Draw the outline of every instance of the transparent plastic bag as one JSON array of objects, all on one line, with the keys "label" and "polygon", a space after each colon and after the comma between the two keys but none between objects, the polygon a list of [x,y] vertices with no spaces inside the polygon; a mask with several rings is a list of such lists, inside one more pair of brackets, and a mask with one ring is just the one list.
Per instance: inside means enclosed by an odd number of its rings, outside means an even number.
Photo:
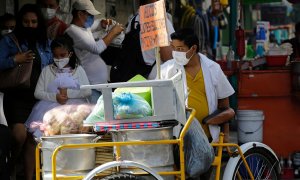
[{"label": "transparent plastic bag", "polygon": [[191,177],[195,178],[206,172],[210,167],[214,159],[214,151],[208,140],[208,139],[198,120],[194,119],[187,132],[184,138],[184,143],[185,169],[186,173]]},{"label": "transparent plastic bag", "polygon": [[49,136],[63,134],[75,134],[80,133],[80,129],[82,128],[83,121],[91,112],[94,106],[93,105],[85,104],[78,105],[72,104],[74,105],[62,105],[54,108],[45,113],[44,117],[43,118],[43,122],[40,126],[41,131],[43,131],[45,136]]},{"label": "transparent plastic bag", "polygon": [[76,80],[74,76],[72,76],[72,73],[56,73],[56,77],[48,86],[48,91],[53,92],[59,93],[58,89],[61,88],[65,88],[78,90],[80,89],[80,85],[77,78]]},{"label": "transparent plastic bag", "polygon": [[152,110],[149,104],[146,100],[139,96],[131,93],[115,93],[113,98],[114,114],[114,118],[117,119],[125,119],[136,118],[140,118],[153,115],[152,114]]},{"label": "transparent plastic bag", "polygon": [[[107,36],[107,35],[112,29],[115,25],[119,24],[119,23],[113,20],[109,19],[96,19],[94,22],[92,28],[91,26],[92,32],[94,39],[102,39]],[[122,31],[119,35],[115,37],[109,45],[110,46],[117,46],[117,47],[121,46],[123,39],[124,41],[125,33]]]},{"label": "transparent plastic bag", "polygon": [[[112,96],[113,109],[114,119],[125,119],[136,118],[140,118],[153,115],[152,114],[152,109],[148,102],[146,100],[139,96],[131,93],[113,93]],[[104,97],[100,96],[95,107],[90,115],[89,115],[84,123],[88,123],[86,124],[100,122],[106,121],[104,119],[104,103],[103,98]]]},{"label": "transparent plastic bag", "polygon": [[95,106],[93,110],[90,114],[86,119],[84,122],[86,124],[93,124],[97,122],[104,122],[104,109],[103,100],[103,96],[101,95],[98,100],[96,105]]}]

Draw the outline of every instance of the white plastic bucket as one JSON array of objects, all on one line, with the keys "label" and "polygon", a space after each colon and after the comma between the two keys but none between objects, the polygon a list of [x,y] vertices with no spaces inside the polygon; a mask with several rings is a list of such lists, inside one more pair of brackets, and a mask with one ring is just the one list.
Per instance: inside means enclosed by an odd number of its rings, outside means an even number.
[{"label": "white plastic bucket", "polygon": [[238,141],[239,143],[256,142],[262,142],[263,140],[263,124],[264,116],[263,111],[259,110],[238,110],[237,113],[238,136]]}]

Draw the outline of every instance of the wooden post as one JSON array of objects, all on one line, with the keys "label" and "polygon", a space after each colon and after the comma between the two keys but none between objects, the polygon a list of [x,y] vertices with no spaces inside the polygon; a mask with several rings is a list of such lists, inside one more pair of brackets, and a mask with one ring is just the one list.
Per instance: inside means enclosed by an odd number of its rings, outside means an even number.
[{"label": "wooden post", "polygon": [[157,79],[161,79],[161,66],[160,68],[161,63],[160,52],[160,47],[156,47],[155,50],[156,61],[157,73],[157,77],[156,75]]}]

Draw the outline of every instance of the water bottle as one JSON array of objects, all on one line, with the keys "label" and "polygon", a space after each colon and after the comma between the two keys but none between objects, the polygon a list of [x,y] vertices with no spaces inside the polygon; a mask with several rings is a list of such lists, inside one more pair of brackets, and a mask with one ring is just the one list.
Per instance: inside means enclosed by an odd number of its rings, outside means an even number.
[{"label": "water bottle", "polygon": [[231,70],[232,66],[232,61],[234,61],[235,55],[235,54],[231,46],[230,46],[226,56],[227,66],[228,70]]},{"label": "water bottle", "polygon": [[216,55],[216,61],[221,60],[222,60],[222,47],[220,42],[217,42]]},{"label": "water bottle", "polygon": [[264,49],[263,44],[258,44],[256,50],[256,52],[257,56],[261,57],[264,56],[265,52]]}]

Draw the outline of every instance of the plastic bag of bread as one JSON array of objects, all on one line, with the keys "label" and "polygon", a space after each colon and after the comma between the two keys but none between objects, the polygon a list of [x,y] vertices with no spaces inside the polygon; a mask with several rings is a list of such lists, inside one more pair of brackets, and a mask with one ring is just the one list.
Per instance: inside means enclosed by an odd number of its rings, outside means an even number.
[{"label": "plastic bag of bread", "polygon": [[54,108],[50,110],[44,115],[43,119],[42,132],[43,130],[45,136],[49,136],[63,134],[73,134],[80,133],[82,128],[83,121],[91,112],[94,107],[94,105],[85,104],[77,105],[73,104],[75,105],[62,105]]}]

